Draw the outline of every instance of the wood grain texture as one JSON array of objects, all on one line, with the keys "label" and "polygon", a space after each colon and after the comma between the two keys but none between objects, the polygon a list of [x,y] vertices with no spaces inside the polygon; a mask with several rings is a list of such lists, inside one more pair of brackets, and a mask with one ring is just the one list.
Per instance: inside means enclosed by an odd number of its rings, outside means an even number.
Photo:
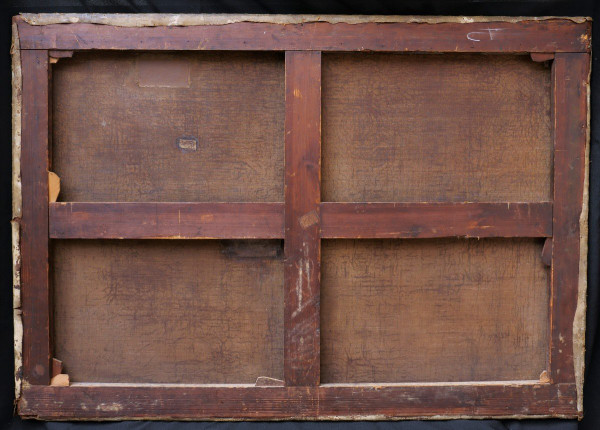
[{"label": "wood grain texture", "polygon": [[21,165],[22,200],[21,239],[21,284],[23,335],[23,378],[27,383],[45,385],[49,384],[51,375],[50,302],[48,234],[48,113],[49,92],[48,55],[46,51],[21,51],[22,80]]},{"label": "wood grain texture", "polygon": [[552,203],[544,203],[321,203],[321,238],[412,238],[461,237],[547,237],[552,235]]},{"label": "wood grain texture", "polygon": [[200,239],[204,238],[235,239],[276,239],[284,237],[284,205],[280,203],[72,203],[51,203],[49,215],[49,233],[51,238],[62,239],[84,238],[89,239],[117,239],[121,238],[142,239],[160,238],[165,239]]},{"label": "wood grain texture", "polygon": [[317,22],[309,22],[301,24],[284,24],[242,22],[222,25],[179,27],[122,27],[81,23],[32,26],[15,17],[18,24],[21,49],[48,49],[71,50],[104,49],[118,50],[131,49],[160,50],[305,50],[364,51],[477,52],[590,52],[591,22],[575,23],[568,19],[510,22],[439,23],[434,25],[425,23],[362,23],[356,24]]},{"label": "wood grain texture", "polygon": [[323,54],[323,175],[322,201],[385,202],[532,202],[552,200],[552,149],[550,102],[550,69],[543,64],[533,62],[528,56],[494,56],[475,54],[422,55],[362,54]]},{"label": "wood grain texture", "polygon": [[[577,302],[581,210],[585,167],[586,101],[591,25],[564,19],[512,22],[334,24],[320,21],[286,25],[248,22],[210,26],[131,27],[85,24],[31,26],[18,17],[23,64],[23,247],[24,392],[17,407],[24,417],[51,419],[364,419],[535,416],[581,417],[573,368],[573,318]],[[52,356],[64,362],[72,387],[48,387]],[[48,204],[48,165],[62,177],[61,203]],[[286,239],[282,240],[53,240],[48,250],[48,238],[159,238]],[[374,240],[325,240],[323,247],[323,286],[321,290],[321,238],[381,238]],[[517,237],[510,239],[444,239],[448,236]],[[323,183],[321,187],[321,108],[323,112]]]},{"label": "wood grain texture", "polygon": [[365,419],[376,420],[407,417],[437,418],[474,416],[479,417],[540,416],[581,417],[575,407],[575,384],[534,384],[528,385],[506,384],[485,385],[378,386],[254,387],[170,387],[160,386],[148,387],[106,386],[32,387],[25,389],[23,397],[19,403],[19,413],[24,416],[51,420],[75,418],[92,419],[216,419],[220,418],[257,420],[265,418],[288,419]]},{"label": "wood grain texture", "polygon": [[285,142],[285,241],[285,384],[292,386],[310,386],[319,384],[319,309],[320,249],[319,216],[320,192],[320,129],[321,125],[320,102],[321,52],[292,52],[286,52],[286,101]]},{"label": "wood grain texture", "polygon": [[329,240],[322,243],[321,381],[325,383],[358,383],[511,380],[536,380],[547,367],[549,318],[548,270],[541,261],[542,242],[530,239],[447,239],[443,240]]},{"label": "wood grain texture", "polygon": [[556,382],[575,381],[573,354],[573,325],[578,296],[580,259],[580,219],[583,201],[588,112],[587,100],[590,60],[589,55],[556,54],[553,72],[554,81],[555,151],[554,176],[555,180],[554,197],[554,232],[552,252],[552,291],[551,314],[552,337],[551,342],[551,379]]},{"label": "wood grain texture", "polygon": [[[51,203],[49,209],[50,237],[57,239],[80,238],[92,239],[145,238],[186,238],[190,239],[209,238],[261,238],[265,239],[284,238],[284,205],[280,203],[84,203],[62,202]],[[324,203],[320,204],[322,238],[421,238],[462,236],[467,237],[548,237],[552,235],[552,202],[539,203],[449,203]]]},{"label": "wood grain texture", "polygon": [[[281,379],[283,375],[283,271],[282,252],[266,253],[261,241],[246,243],[245,248],[259,247],[260,254],[233,252],[229,245],[213,241],[109,241],[70,240],[53,242],[53,282],[55,286],[55,356],[64,363],[65,371],[73,382],[201,383],[253,383],[260,375]],[[265,244],[276,251],[282,246],[278,240]]]},{"label": "wood grain texture", "polygon": [[[284,130],[284,60],[279,53],[78,53],[71,59],[64,59],[54,66],[53,143],[53,168],[62,180],[61,201],[108,201],[141,202],[186,201],[283,202]],[[139,67],[159,69],[153,81],[140,84]],[[185,70],[189,75],[189,87],[179,87]]]}]

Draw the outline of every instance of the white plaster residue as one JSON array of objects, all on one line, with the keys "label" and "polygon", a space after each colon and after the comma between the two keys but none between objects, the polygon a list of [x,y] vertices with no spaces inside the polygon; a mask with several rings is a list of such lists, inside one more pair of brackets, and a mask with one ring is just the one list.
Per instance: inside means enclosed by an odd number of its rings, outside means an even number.
[{"label": "white plaster residue", "polygon": [[14,364],[15,392],[15,399],[19,399],[22,386],[22,344],[23,332],[21,308],[21,283],[20,268],[21,264],[20,245],[20,221],[22,204],[20,164],[21,154],[21,95],[22,87],[20,49],[17,25],[13,23],[12,30],[12,43],[11,47],[12,65],[12,165],[13,172],[12,177],[12,214],[13,218],[11,222],[13,269],[13,288]]},{"label": "white plaster residue", "polygon": [[585,363],[585,339],[586,321],[587,267],[588,241],[588,220],[589,198],[589,161],[590,139],[590,86],[589,84],[590,76],[589,74],[584,84],[587,91],[587,122],[586,141],[585,162],[584,185],[582,204],[582,210],[580,216],[580,248],[579,269],[578,292],[577,304],[573,326],[573,347],[574,369],[577,393],[577,410],[583,413],[583,390]]},{"label": "white plaster residue", "polygon": [[241,22],[251,22],[285,24],[297,24],[315,22],[321,22],[355,24],[370,22],[383,23],[422,23],[426,24],[449,23],[500,22],[542,21],[552,19],[564,19],[579,23],[591,20],[587,17],[558,17],[554,16],[534,17],[480,16],[467,17],[463,16],[452,17],[448,16],[419,16],[345,15],[294,15],[272,14],[64,14],[48,13],[32,14],[26,13],[20,15],[29,25],[46,25],[68,23],[87,23],[129,27],[173,26],[222,25]]},{"label": "white plaster residue", "polygon": [[100,403],[96,408],[96,410],[106,412],[117,412],[122,411],[123,407],[121,404],[113,402],[114,403]]}]

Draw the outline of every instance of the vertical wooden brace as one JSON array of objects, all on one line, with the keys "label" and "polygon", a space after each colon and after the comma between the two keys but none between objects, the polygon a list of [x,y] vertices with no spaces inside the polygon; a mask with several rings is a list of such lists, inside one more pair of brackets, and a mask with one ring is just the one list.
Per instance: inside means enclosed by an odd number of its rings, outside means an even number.
[{"label": "vertical wooden brace", "polygon": [[550,362],[551,378],[554,383],[575,382],[573,330],[579,290],[580,226],[584,188],[587,135],[587,90],[590,60],[588,53],[556,53],[553,65],[554,136],[555,142],[553,227],[552,268],[551,321],[552,332]]},{"label": "vertical wooden brace", "polygon": [[321,52],[287,51],[285,59],[286,111],[285,128],[285,255],[284,374],[286,386],[313,386],[319,384],[320,373],[320,204],[321,64]]},{"label": "vertical wooden brace", "polygon": [[48,258],[48,166],[49,108],[49,72],[47,51],[37,50],[22,50],[21,54],[22,70],[22,150],[21,154],[22,190],[22,204],[21,269],[23,337],[23,376],[25,381],[33,385],[49,385],[51,374],[50,298]]}]

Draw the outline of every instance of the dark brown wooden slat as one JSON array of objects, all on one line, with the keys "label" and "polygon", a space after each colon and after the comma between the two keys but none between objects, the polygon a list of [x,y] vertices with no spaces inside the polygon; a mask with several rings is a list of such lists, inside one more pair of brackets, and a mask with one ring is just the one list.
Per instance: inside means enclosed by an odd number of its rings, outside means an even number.
[{"label": "dark brown wooden slat", "polygon": [[284,334],[284,377],[286,385],[297,386],[318,385],[320,369],[319,305],[320,301],[320,244],[319,221],[320,186],[320,105],[321,52],[286,51],[285,184],[285,235],[284,248],[285,254],[284,277],[285,287]]},{"label": "dark brown wooden slat", "polygon": [[21,243],[21,285],[23,332],[23,379],[31,384],[47,385],[50,381],[51,346],[48,232],[48,138],[49,130],[48,111],[49,89],[48,56],[47,51],[21,51],[22,75],[22,119],[21,162],[22,200]]},{"label": "dark brown wooden slat", "polygon": [[288,419],[386,419],[398,417],[448,417],[471,416],[479,417],[542,416],[580,417],[575,405],[575,384],[536,384],[526,385],[497,383],[488,385],[470,385],[376,386],[259,387],[153,386],[110,386],[30,387],[25,389],[23,398],[19,401],[19,412],[22,416],[53,420],[74,418],[83,419],[217,419],[221,418],[254,420],[265,418]]},{"label": "dark brown wooden slat", "polygon": [[509,52],[588,52],[590,48],[590,22],[576,23],[567,19],[556,19],[540,21],[452,23],[359,23],[355,24],[318,22],[298,24],[283,24],[242,22],[223,25],[179,27],[121,27],[83,23],[36,26],[25,23],[21,18],[17,17],[21,49],[43,49],[70,50],[95,49],[193,50],[306,50],[365,51]]},{"label": "dark brown wooden slat", "polygon": [[54,239],[118,239],[122,238],[135,239],[202,239],[206,238],[229,239],[269,239],[283,238],[284,207],[283,203],[90,203],[63,202],[50,204],[50,237]]},{"label": "dark brown wooden slat", "polygon": [[587,94],[589,79],[590,58],[588,54],[556,54],[553,65],[553,88],[555,127],[554,193],[552,279],[551,324],[552,333],[550,367],[553,382],[571,382],[575,380],[573,356],[573,323],[577,304],[579,280],[580,240],[580,218],[582,209],[585,173],[585,159],[587,139]]},{"label": "dark brown wooden slat", "polygon": [[321,238],[430,238],[459,236],[464,237],[548,237],[552,235],[552,203],[542,203],[321,203]]}]

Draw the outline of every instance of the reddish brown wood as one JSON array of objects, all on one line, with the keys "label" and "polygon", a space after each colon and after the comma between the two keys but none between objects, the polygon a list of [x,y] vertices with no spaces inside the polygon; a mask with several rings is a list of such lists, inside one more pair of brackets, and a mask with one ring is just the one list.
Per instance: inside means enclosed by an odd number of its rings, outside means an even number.
[{"label": "reddish brown wood", "polygon": [[50,50],[48,53],[50,57],[57,60],[61,58],[70,58],[74,55],[72,50],[66,50],[62,51],[56,50]]},{"label": "reddish brown wood", "polygon": [[320,247],[319,224],[320,182],[320,103],[321,52],[286,52],[286,109],[285,132],[285,262],[284,365],[285,385],[315,385],[319,384],[320,342],[319,330],[320,276]]},{"label": "reddish brown wood", "polygon": [[532,52],[530,55],[532,61],[537,62],[542,62],[549,61],[554,59],[554,53],[536,53]]},{"label": "reddish brown wood", "polygon": [[553,247],[552,238],[548,237],[545,241],[543,246],[541,255],[542,261],[546,266],[550,267],[552,264],[552,253]]},{"label": "reddish brown wood", "polygon": [[62,373],[63,368],[63,364],[62,361],[55,358],[53,358],[52,361],[52,377],[57,376],[57,375]]},{"label": "reddish brown wood", "polygon": [[77,385],[69,387],[31,387],[26,389],[19,405],[19,413],[25,417],[55,420],[62,419],[214,419],[218,418],[251,419],[275,418],[280,419],[386,419],[398,417],[441,417],[452,416],[505,417],[514,415],[580,417],[574,402],[575,384],[503,384],[473,385],[463,384],[451,385],[421,385],[387,386],[383,385],[295,387],[213,386],[135,386],[119,385],[95,386]]},{"label": "reddish brown wood", "polygon": [[579,277],[580,243],[580,218],[582,210],[587,134],[587,94],[589,82],[590,58],[588,54],[557,54],[553,64],[554,94],[555,140],[553,235],[551,322],[552,335],[550,365],[552,382],[574,382],[573,347],[573,320],[577,304]]},{"label": "reddish brown wood", "polygon": [[321,238],[412,238],[463,237],[547,237],[552,235],[552,203],[542,203],[321,203]]},{"label": "reddish brown wood", "polygon": [[21,49],[46,49],[69,50],[97,49],[196,50],[276,50],[395,51],[474,52],[588,52],[590,48],[591,27],[589,22],[578,23],[565,19],[554,19],[542,21],[451,23],[365,23],[351,24],[343,23],[311,22],[300,24],[281,24],[242,22],[223,25],[179,27],[122,27],[81,23],[65,25],[57,24],[42,26],[29,25],[17,16]]},{"label": "reddish brown wood", "polygon": [[228,239],[268,239],[283,238],[284,207],[283,203],[88,203],[50,203],[50,237],[56,239],[71,239],[75,238],[94,239],[109,239],[130,238],[149,239],[153,238],[168,239],[180,238],[185,239],[221,238]]},{"label": "reddish brown wood", "polygon": [[49,383],[51,370],[50,317],[50,299],[48,265],[48,93],[48,55],[46,51],[21,51],[22,71],[22,148],[21,159],[22,201],[21,272],[23,332],[23,379],[31,384],[45,385]]},{"label": "reddish brown wood", "polygon": [[[323,419],[464,416],[546,416],[579,417],[573,368],[572,333],[579,274],[579,219],[582,203],[587,110],[586,94],[589,68],[590,24],[561,19],[536,21],[475,23],[366,23],[356,24],[315,22],[285,25],[247,22],[215,26],[134,28],[87,24],[33,26],[16,17],[21,37],[23,79],[22,182],[23,186],[22,265],[24,344],[24,394],[18,405],[21,415],[47,419],[190,418],[286,419],[301,418]],[[65,203],[48,205],[49,121],[48,58],[63,57],[66,51],[95,49],[126,50],[286,50],[285,204],[112,203]],[[553,101],[555,108],[554,203],[545,202],[549,198],[514,200],[528,203],[414,203],[321,203],[320,171],[321,51],[477,52],[530,53],[532,61],[548,61],[553,58]],[[284,303],[284,387],[140,385],[77,385],[69,387],[47,387],[52,367],[50,299],[48,280],[48,237],[59,238],[178,238],[285,238],[285,258]],[[329,238],[429,238],[453,236],[553,237],[552,274],[550,380],[489,383],[375,385],[363,384],[320,385],[320,237]],[[222,258],[249,258],[245,250],[226,243]],[[258,259],[263,250],[249,252]],[[399,198],[380,201],[407,201]],[[539,256],[540,241],[534,255]]]}]

